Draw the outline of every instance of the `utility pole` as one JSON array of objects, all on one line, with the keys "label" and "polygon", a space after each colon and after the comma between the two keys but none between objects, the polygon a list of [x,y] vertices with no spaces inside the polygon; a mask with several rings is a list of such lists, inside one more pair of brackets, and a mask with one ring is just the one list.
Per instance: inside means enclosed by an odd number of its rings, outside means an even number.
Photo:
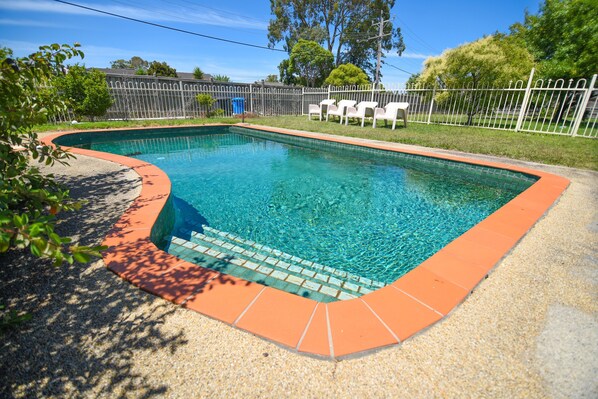
[{"label": "utility pole", "polygon": [[378,36],[372,37],[367,40],[376,38],[378,40],[377,59],[375,78],[374,87],[377,89],[380,81],[379,75],[380,76],[381,59],[382,47],[382,38],[392,34],[392,32],[387,34],[383,33],[384,24],[391,21],[383,19],[382,11],[381,10],[380,22],[373,25],[379,25]]}]

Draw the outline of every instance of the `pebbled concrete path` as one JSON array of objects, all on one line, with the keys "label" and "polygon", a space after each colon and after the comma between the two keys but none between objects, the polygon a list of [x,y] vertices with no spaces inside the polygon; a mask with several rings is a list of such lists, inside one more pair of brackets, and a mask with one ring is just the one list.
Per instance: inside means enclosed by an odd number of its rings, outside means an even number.
[{"label": "pebbled concrete path", "polygon": [[[0,337],[0,397],[97,397],[156,398],[221,397],[226,398],[279,397],[506,398],[598,398],[598,246],[598,173],[480,156],[476,157],[544,170],[570,178],[571,184],[559,201],[463,303],[443,321],[397,346],[336,363],[298,355],[271,343],[138,290],[106,269],[101,260],[89,265],[57,268],[19,252],[0,257],[0,303],[33,314],[33,321]],[[60,223],[62,234],[72,234],[84,244],[98,243],[139,192],[139,180],[135,173],[111,163],[81,156],[68,168],[56,168],[52,171],[73,188],[73,196],[90,200],[85,209]]]}]

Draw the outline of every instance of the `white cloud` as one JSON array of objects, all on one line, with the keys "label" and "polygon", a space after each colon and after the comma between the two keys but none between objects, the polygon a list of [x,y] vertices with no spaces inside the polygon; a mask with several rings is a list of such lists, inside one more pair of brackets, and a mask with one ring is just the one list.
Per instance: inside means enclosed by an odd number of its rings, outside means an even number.
[{"label": "white cloud", "polygon": [[46,27],[55,28],[60,27],[60,25],[47,22],[43,21],[30,20],[20,19],[0,19],[0,25],[22,26],[37,27]]},{"label": "white cloud", "polygon": [[[156,22],[174,22],[198,25],[208,25],[263,30],[267,29],[267,23],[241,17],[208,10],[201,12],[182,7],[178,8],[172,7],[165,9],[147,9],[135,7],[88,3],[78,3],[78,4],[107,12],[141,20],[146,20]],[[78,15],[109,16],[107,15],[62,3],[45,0],[0,0],[0,9],[14,11],[52,13]]]},{"label": "white cloud", "polygon": [[40,44],[30,42],[13,40],[0,39],[0,46],[9,48],[13,50],[15,56],[24,56],[35,52],[40,48]]}]

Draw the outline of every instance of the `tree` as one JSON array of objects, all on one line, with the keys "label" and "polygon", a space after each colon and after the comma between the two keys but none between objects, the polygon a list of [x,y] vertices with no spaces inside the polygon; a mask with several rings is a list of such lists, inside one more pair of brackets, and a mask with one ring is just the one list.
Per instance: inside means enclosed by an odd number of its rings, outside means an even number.
[{"label": "tree", "polygon": [[60,113],[66,109],[65,103],[57,97],[50,98],[40,93],[39,87],[51,86],[55,77],[63,73],[63,61],[76,56],[84,57],[77,44],[73,46],[53,44],[23,58],[13,58],[11,49],[0,49],[0,102],[0,254],[15,249],[29,249],[34,256],[52,258],[55,264],[89,261],[91,256],[100,256],[99,251],[104,247],[89,247],[70,245],[70,237],[61,237],[55,233],[55,215],[59,212],[79,209],[83,203],[71,200],[68,190],[57,182],[51,174],[42,174],[39,168],[35,166],[36,162],[51,165],[57,162],[65,165],[74,156],[58,147],[43,145],[32,130],[33,125],[49,115]]},{"label": "tree", "polygon": [[278,82],[278,76],[274,74],[271,74],[267,76],[265,80],[267,82],[274,83]]},{"label": "tree", "polygon": [[442,87],[449,87],[453,88],[466,87],[478,88],[483,85],[495,85],[507,83],[511,80],[526,79],[533,66],[533,59],[528,50],[518,41],[510,37],[502,35],[493,35],[445,51],[441,56],[428,58],[424,63],[424,68],[419,79],[422,83],[437,83]]},{"label": "tree", "polygon": [[67,74],[55,80],[55,84],[64,98],[66,102],[78,117],[86,116],[93,120],[97,117],[104,115],[113,102],[106,81],[106,75],[96,69],[87,70],[84,66],[78,65],[70,66]]},{"label": "tree", "polygon": [[[420,83],[437,85],[441,88],[464,88],[475,89],[507,84],[511,80],[525,79],[529,74],[533,65],[532,56],[522,43],[515,38],[497,34],[493,36],[488,36],[452,49],[446,50],[441,56],[428,58],[424,64],[424,69],[418,79]],[[435,99],[438,104],[449,103],[462,106],[466,111],[468,118],[467,124],[471,124],[474,115],[481,111],[481,105],[485,103],[486,91],[470,90],[463,92],[454,89],[453,91],[440,91]]]},{"label": "tree", "polygon": [[204,75],[203,71],[198,67],[195,67],[193,71],[193,75],[195,79],[199,80],[203,79]]},{"label": "tree", "polygon": [[421,74],[419,73],[415,73],[417,74],[412,74],[405,83],[405,85],[407,88],[411,88],[418,85],[420,81],[420,78]]},{"label": "tree", "polygon": [[197,95],[196,98],[198,102],[205,110],[205,114],[207,118],[210,118],[211,114],[211,109],[216,102],[216,98],[215,100],[210,94],[203,93]]},{"label": "tree", "polygon": [[323,84],[334,86],[363,85],[370,83],[369,78],[362,69],[352,64],[342,64],[333,70]]},{"label": "tree", "polygon": [[[351,63],[373,75],[375,68],[375,58],[378,44],[378,40],[374,38],[379,33],[375,24],[379,22],[381,15],[385,21],[390,19],[390,9],[394,6],[395,0],[339,0],[335,1],[321,0],[271,0],[271,12],[274,16],[268,27],[268,38],[271,46],[283,40],[285,49],[290,53],[299,39],[314,41],[323,45],[330,52],[335,54],[336,66],[346,63]],[[382,40],[382,49],[386,51],[397,50],[399,56],[405,49],[400,28],[394,28],[392,22],[388,21],[384,24],[383,31],[385,35]]]},{"label": "tree", "polygon": [[145,71],[149,68],[150,63],[138,56],[134,56],[129,60],[120,59],[110,62],[110,68],[119,69],[133,69],[137,70],[142,69]]},{"label": "tree", "polygon": [[334,58],[331,52],[324,49],[317,42],[300,39],[292,49],[289,61],[290,73],[298,75],[300,82],[310,87],[321,86],[324,80],[333,68]]},{"label": "tree", "polygon": [[222,75],[218,74],[218,75],[213,76],[213,80],[215,81],[224,82],[230,82],[230,77],[226,76],[227,75]]},{"label": "tree", "polygon": [[170,66],[165,62],[153,61],[149,66],[147,73],[149,75],[158,76],[171,77],[175,78],[178,77],[176,70]]},{"label": "tree", "polygon": [[116,59],[118,60],[111,61],[110,64],[110,68],[115,69],[131,69],[130,63],[126,60],[122,59]]},{"label": "tree", "polygon": [[598,8],[595,0],[545,0],[537,15],[526,14],[524,23],[511,25],[511,34],[525,42],[538,64],[538,73],[541,77],[554,79],[565,78],[586,78],[597,72],[598,58]]},{"label": "tree", "polygon": [[290,63],[289,59],[284,59],[279,65],[278,67],[280,75],[280,80],[283,84],[288,85],[293,85],[297,84],[297,78],[295,77],[290,69]]}]

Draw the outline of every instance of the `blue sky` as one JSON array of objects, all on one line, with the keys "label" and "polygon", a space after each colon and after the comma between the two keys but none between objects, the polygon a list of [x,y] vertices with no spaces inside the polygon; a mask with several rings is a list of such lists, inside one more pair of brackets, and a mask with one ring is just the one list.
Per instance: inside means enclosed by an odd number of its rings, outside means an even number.
[{"label": "blue sky", "polygon": [[[86,58],[82,61],[87,67],[108,67],[111,60],[136,56],[149,60],[165,61],[180,72],[190,72],[198,65],[205,73],[226,75],[239,82],[253,82],[264,78],[269,74],[278,74],[277,67],[281,60],[288,57],[286,53],[240,46],[162,29],[92,12],[50,0],[0,0],[0,46],[12,48],[17,56],[26,55],[36,50],[42,44],[80,42]],[[498,31],[506,32],[512,23],[523,20],[525,10],[535,14],[542,0],[453,0],[415,1],[397,0],[392,12],[394,23],[402,28],[407,49],[400,58],[393,53],[387,55],[386,62],[413,74],[421,70],[423,61],[430,55],[438,55],[444,50]],[[218,2],[205,0],[68,0],[72,2],[106,11],[198,33],[263,46],[267,46],[267,27],[270,16],[270,2],[266,0],[255,1],[223,0]],[[405,82],[410,75],[386,65],[382,69],[382,82],[388,84]]]}]

